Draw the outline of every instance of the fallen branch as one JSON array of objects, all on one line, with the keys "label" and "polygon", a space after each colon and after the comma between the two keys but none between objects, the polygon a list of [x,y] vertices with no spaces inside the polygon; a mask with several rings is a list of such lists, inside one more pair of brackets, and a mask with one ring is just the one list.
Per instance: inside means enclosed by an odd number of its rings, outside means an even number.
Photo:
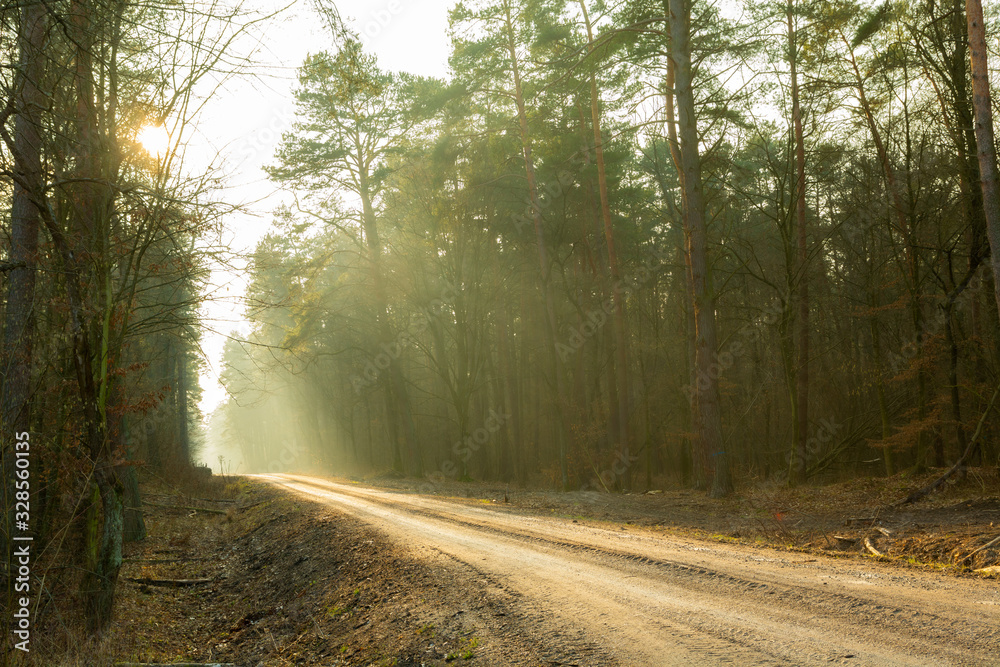
[{"label": "fallen branch", "polygon": [[875,529],[887,537],[891,537],[892,535],[892,531],[883,527],[876,526]]},{"label": "fallen branch", "polygon": [[236,667],[235,663],[116,663],[114,667]]},{"label": "fallen branch", "polygon": [[847,542],[857,542],[858,538],[843,536],[837,535],[833,535],[833,537],[837,540]]},{"label": "fallen branch", "polygon": [[236,509],[239,510],[245,510],[262,504],[268,501],[264,500],[261,500],[248,505],[242,506],[237,506]]},{"label": "fallen branch", "polygon": [[865,536],[864,541],[864,545],[874,556],[880,557],[885,555],[877,549],[876,549],[869,538]]},{"label": "fallen branch", "polygon": [[196,511],[219,514],[227,514],[228,510],[223,510],[186,506],[169,505],[156,503],[144,500],[142,504],[151,506],[171,509]]},{"label": "fallen branch", "polygon": [[174,587],[186,587],[211,583],[212,579],[203,578],[197,579],[163,579],[141,578],[127,578],[128,581],[151,586]]},{"label": "fallen branch", "polygon": [[960,470],[964,469],[965,464],[975,453],[979,447],[979,440],[987,416],[991,411],[1000,391],[999,384],[987,406],[980,418],[975,431],[964,452],[957,462],[950,469],[929,485],[912,493],[894,506],[898,507],[915,502],[934,492],[942,486],[954,475]]},{"label": "fallen branch", "polygon": [[171,498],[184,498],[188,500],[195,500],[207,502],[226,503],[234,503],[238,501],[234,499],[216,498],[206,498],[187,496],[180,492],[168,494],[164,493],[146,492],[142,495],[149,496]]},{"label": "fallen branch", "polygon": [[198,557],[192,557],[190,558],[155,559],[142,559],[124,558],[122,563],[156,564],[161,564],[183,562],[212,560],[210,558]]},{"label": "fallen branch", "polygon": [[982,551],[999,543],[1000,543],[1000,535],[998,537],[979,547],[968,554],[962,561],[963,562],[969,561],[973,556]]}]

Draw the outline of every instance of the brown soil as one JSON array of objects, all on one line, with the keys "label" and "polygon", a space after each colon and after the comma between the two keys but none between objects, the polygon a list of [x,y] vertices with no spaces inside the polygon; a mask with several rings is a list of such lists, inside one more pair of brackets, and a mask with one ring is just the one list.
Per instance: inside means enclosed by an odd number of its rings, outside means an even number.
[{"label": "brown soil", "polygon": [[[49,618],[28,664],[105,666],[125,662],[225,662],[247,667],[261,665],[367,665],[390,666],[464,664],[487,665],[539,665],[543,659],[511,616],[504,596],[456,588],[453,569],[432,569],[409,558],[374,529],[349,516],[291,497],[287,492],[256,482],[238,480],[216,495],[235,503],[197,501],[185,496],[152,497],[156,503],[229,509],[225,515],[149,507],[145,516],[150,537],[140,543],[127,545],[113,628],[102,641],[88,641]],[[155,586],[129,581],[137,579],[211,579],[211,583],[180,588]],[[149,560],[177,560],[171,563],[140,563]]]},{"label": "brown soil", "polygon": [[[572,630],[572,625],[556,626],[530,610],[529,602],[488,572],[453,557],[416,558],[406,545],[356,516],[251,480],[218,480],[212,490],[197,494],[217,501],[148,495],[153,502],[225,510],[222,514],[148,507],[146,517],[150,538],[127,547],[114,628],[99,642],[74,641],[70,621],[47,615],[30,664],[103,666],[124,662],[227,662],[239,665],[502,665],[619,664],[605,647]],[[878,560],[961,573],[1000,562],[1000,546],[984,550],[964,564],[965,555],[1000,534],[1000,486],[996,472],[972,471],[965,480],[918,504],[891,509],[887,507],[933,477],[862,480],[848,484],[796,489],[756,487],[724,501],[712,501],[700,493],[680,490],[620,495],[590,492],[559,493],[486,484],[445,482],[433,494],[458,506],[473,506],[503,517],[559,517],[581,527],[610,528],[721,542],[771,546],[863,558],[865,537],[886,555]],[[131,582],[135,579],[211,579],[210,583],[177,589]],[[365,481],[386,490],[415,490],[422,483],[385,476]]]},{"label": "brown soil", "polygon": [[972,576],[953,576],[866,559],[834,558],[725,539],[711,542],[670,529],[526,513],[489,499],[457,501],[302,475],[262,475],[260,479],[313,502],[361,519],[407,549],[411,559],[454,572],[455,582],[467,590],[505,597],[525,633],[548,652],[559,651],[571,665],[658,667],[729,664],[749,666],[847,664],[872,665],[994,665],[1000,663],[996,650],[1000,629],[984,621],[1000,603],[1000,591],[994,582]]}]

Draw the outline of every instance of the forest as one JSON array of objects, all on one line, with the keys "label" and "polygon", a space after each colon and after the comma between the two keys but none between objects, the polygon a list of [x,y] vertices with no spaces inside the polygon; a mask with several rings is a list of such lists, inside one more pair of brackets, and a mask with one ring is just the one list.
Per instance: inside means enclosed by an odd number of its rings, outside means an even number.
[{"label": "forest", "polygon": [[[383,71],[350,32],[330,51],[312,55],[299,70],[295,120],[267,170],[275,185],[295,193],[253,255],[247,309],[255,326],[249,339],[228,342],[223,379],[231,397],[220,412],[221,429],[251,470],[383,470],[435,480],[473,478],[614,491],[647,488],[660,476],[723,496],[741,479],[773,479],[795,484],[951,465],[965,453],[995,386],[997,319],[977,143],[969,39],[962,3],[679,4],[459,3],[450,13],[452,78],[443,82]],[[997,464],[993,415],[985,418],[974,461]]]},{"label": "forest", "polygon": [[[22,0],[2,6],[2,178],[0,407],[3,453],[3,573],[7,602],[14,596],[20,503],[30,503],[32,550],[67,565],[50,580],[45,606],[72,602],[92,633],[110,624],[124,545],[145,536],[139,478],[198,475],[207,463],[226,471],[405,476],[431,494],[447,480],[487,480],[522,487],[628,494],[669,485],[724,498],[751,484],[818,485],[846,479],[1000,466],[1000,319],[998,315],[1000,216],[991,81],[997,81],[996,9],[979,1],[469,0],[449,9],[451,45],[447,79],[384,70],[331,2],[313,3],[329,32],[329,46],[295,66],[295,118],[265,167],[272,187],[287,196],[251,257],[235,258],[219,239],[239,204],[228,199],[221,165],[193,171],[183,160],[200,108],[230,80],[250,76],[253,60],[243,49],[275,16],[222,0],[152,3],[123,0]],[[205,358],[201,342],[209,272],[246,260],[245,331],[229,334],[220,368],[227,399],[211,416],[199,413]],[[30,475],[17,473],[30,441]],[[162,146],[142,134],[165,128]]]}]

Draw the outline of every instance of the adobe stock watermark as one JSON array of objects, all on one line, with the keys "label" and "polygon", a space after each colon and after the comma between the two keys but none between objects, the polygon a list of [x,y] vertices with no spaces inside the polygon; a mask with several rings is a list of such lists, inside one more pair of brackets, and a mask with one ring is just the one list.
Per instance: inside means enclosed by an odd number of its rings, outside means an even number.
[{"label": "adobe stock watermark", "polygon": [[382,33],[403,11],[403,3],[399,0],[389,0],[382,8],[373,11],[369,14],[369,18],[361,26],[361,37],[363,42],[367,45],[372,44]]},{"label": "adobe stock watermark", "polygon": [[786,467],[775,474],[775,479],[780,483],[786,482],[791,472],[800,473],[804,471],[810,463],[818,459],[825,446],[832,441],[835,435],[843,429],[843,425],[825,418],[820,420],[819,427],[812,436],[807,439],[805,445],[805,458],[799,456],[797,451],[793,450],[786,453],[785,459]]},{"label": "adobe stock watermark", "polygon": [[[899,347],[899,353],[892,351],[887,353],[890,370],[897,374],[908,367],[910,363],[919,353],[929,340],[942,332],[947,324],[948,315],[944,307],[940,303],[934,310],[934,315],[921,320],[918,331]],[[962,309],[973,294],[972,290],[966,289],[956,298],[952,308],[953,312]],[[986,270],[983,266],[980,271]]]},{"label": "adobe stock watermark", "polygon": [[14,499],[11,542],[13,547],[13,551],[10,563],[13,588],[11,600],[15,610],[12,615],[13,633],[18,641],[14,643],[14,648],[25,653],[30,652],[32,621],[30,610],[32,549],[33,537],[30,533],[31,445],[29,432],[18,432],[16,436],[16,442],[13,446],[14,457],[11,475],[13,479]]},{"label": "adobe stock watermark", "polygon": [[397,334],[391,342],[381,344],[379,353],[367,360],[361,374],[351,377],[351,384],[355,394],[377,383],[382,371],[388,369],[391,364],[401,356],[404,350],[417,344],[417,337],[426,331],[430,326],[432,321],[440,317],[453,304],[459,293],[458,287],[448,282],[442,292],[425,307],[412,314],[408,326]]},{"label": "adobe stock watermark", "polygon": [[564,194],[569,186],[575,182],[577,171],[589,165],[589,161],[584,151],[592,150],[588,148],[581,150],[568,159],[569,166],[576,165],[576,172],[569,168],[563,168],[558,172],[554,181],[545,182],[538,186],[536,195],[537,205],[533,204],[529,198],[524,201],[524,209],[519,213],[512,213],[511,218],[515,228],[519,232],[526,226],[534,226],[534,215],[545,210],[559,197]]},{"label": "adobe stock watermark", "polygon": [[301,455],[305,453],[304,447],[298,442],[297,438],[283,440],[283,444],[281,449],[277,455],[269,459],[265,472],[272,474],[296,469],[298,467],[292,465],[299,462]]},{"label": "adobe stock watermark", "polygon": [[761,325],[768,326],[776,324],[785,310],[788,299],[787,293],[784,300],[775,296],[763,310],[763,314],[758,318],[741,326],[723,350],[715,352],[714,359],[707,371],[698,369],[694,385],[688,384],[682,390],[689,401],[697,391],[705,391],[710,385],[710,381],[719,379],[724,372],[734,366],[737,360],[744,354],[746,349],[745,344],[754,340],[762,338],[764,334]]},{"label": "adobe stock watermark", "polygon": [[580,491],[594,490],[597,491],[603,490],[609,493],[614,487],[618,480],[623,479],[635,463],[639,461],[639,457],[631,454],[628,450],[616,452],[614,459],[609,468],[602,470],[597,476],[601,486],[602,487],[598,487],[589,480],[581,485]]},{"label": "adobe stock watermark", "polygon": [[242,138],[237,148],[237,153],[241,163],[254,164],[260,157],[269,157],[273,155],[275,147],[280,140],[284,132],[291,127],[296,118],[294,108],[287,104],[273,110],[273,111],[264,124],[254,129]]},{"label": "adobe stock watermark", "polygon": [[482,426],[474,430],[467,436],[453,444],[451,451],[453,457],[444,461],[436,471],[427,474],[427,481],[418,488],[419,493],[432,493],[440,489],[447,479],[456,479],[461,471],[461,464],[467,463],[475,453],[488,443],[510,418],[511,414],[499,413],[491,408]]},{"label": "adobe stock watermark", "polygon": [[[557,342],[555,346],[561,360],[565,361],[570,354],[577,351],[603,328],[614,311],[614,296],[609,296],[600,303],[599,307],[588,311],[582,323],[575,327],[570,327],[570,334],[565,342]],[[655,271],[669,262],[669,253],[660,248],[654,248],[651,254],[633,274],[616,282],[612,287],[615,294],[628,295],[643,287],[656,275]]]}]

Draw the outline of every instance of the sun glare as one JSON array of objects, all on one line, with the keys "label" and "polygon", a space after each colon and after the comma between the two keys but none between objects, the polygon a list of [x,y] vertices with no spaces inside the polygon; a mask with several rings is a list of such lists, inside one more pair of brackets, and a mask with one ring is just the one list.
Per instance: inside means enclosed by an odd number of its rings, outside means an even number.
[{"label": "sun glare", "polygon": [[148,154],[152,156],[161,156],[168,152],[170,145],[170,137],[166,129],[161,125],[154,126],[146,126],[139,130],[137,134],[137,140]]}]

